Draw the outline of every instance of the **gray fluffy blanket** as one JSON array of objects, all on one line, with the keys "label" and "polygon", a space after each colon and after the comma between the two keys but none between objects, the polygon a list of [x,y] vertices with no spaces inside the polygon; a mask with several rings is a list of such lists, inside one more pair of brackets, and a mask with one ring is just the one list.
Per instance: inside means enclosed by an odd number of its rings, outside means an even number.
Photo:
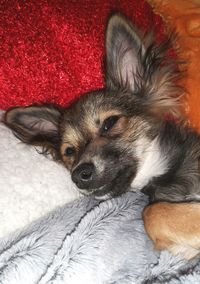
[{"label": "gray fluffy blanket", "polygon": [[198,261],[187,263],[180,259],[172,256],[166,252],[158,253],[153,250],[152,242],[145,235],[141,214],[146,203],[146,199],[142,194],[128,193],[121,197],[101,202],[96,200],[91,197],[87,197],[59,208],[47,216],[35,222],[20,232],[18,232],[6,239],[1,240],[0,245],[0,283],[7,284],[27,284],[38,283],[42,284],[46,283],[85,284],[116,284],[139,283],[200,283],[200,271]]}]

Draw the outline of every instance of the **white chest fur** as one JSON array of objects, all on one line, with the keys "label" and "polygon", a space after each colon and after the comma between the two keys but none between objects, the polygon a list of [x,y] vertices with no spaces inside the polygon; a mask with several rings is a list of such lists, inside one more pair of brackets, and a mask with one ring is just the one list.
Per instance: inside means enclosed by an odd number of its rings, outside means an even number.
[{"label": "white chest fur", "polygon": [[136,148],[137,153],[136,154],[139,161],[138,170],[136,176],[133,181],[131,185],[132,191],[140,190],[142,188],[154,177],[157,177],[163,174],[167,171],[168,164],[167,163],[167,157],[164,156],[161,151],[157,139],[154,139],[149,145],[149,141],[143,138],[138,141],[138,144]]}]

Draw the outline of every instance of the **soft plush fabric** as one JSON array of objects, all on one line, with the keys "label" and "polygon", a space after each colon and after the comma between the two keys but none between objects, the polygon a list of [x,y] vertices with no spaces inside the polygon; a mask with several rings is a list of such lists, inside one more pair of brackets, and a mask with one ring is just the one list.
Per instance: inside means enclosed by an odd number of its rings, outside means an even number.
[{"label": "soft plush fabric", "polygon": [[144,230],[141,213],[146,203],[146,198],[142,195],[129,192],[121,197],[102,202],[98,202],[91,197],[87,197],[59,208],[50,214],[29,226],[21,232],[16,233],[7,239],[0,242],[0,282],[6,284],[12,284],[16,283],[25,284],[45,284],[49,283],[54,284],[108,284],[175,283],[200,283],[200,273],[198,264],[193,263],[187,264],[182,260],[172,256],[166,252],[159,254],[153,250],[152,242],[147,238]]},{"label": "soft plush fabric", "polygon": [[66,169],[60,165],[38,153],[34,147],[27,146],[14,137],[13,133],[2,123],[0,123],[0,237],[4,236],[9,233],[19,228],[20,228],[53,209],[57,206],[73,200],[79,197],[79,194],[71,180],[70,175]]},{"label": "soft plush fabric", "polygon": [[149,4],[143,0],[123,0],[119,1],[113,0],[81,0],[77,1],[63,0],[54,0],[50,1],[44,0],[30,0],[26,1],[20,0],[10,0],[8,1],[0,0],[0,109],[6,109],[13,106],[29,105],[35,103],[55,103],[60,105],[67,106],[82,94],[88,91],[103,87],[104,83],[103,72],[105,29],[108,18],[111,13],[118,11],[125,14],[142,29],[147,30],[154,27],[158,39],[162,40],[164,27],[160,17],[154,14]]}]

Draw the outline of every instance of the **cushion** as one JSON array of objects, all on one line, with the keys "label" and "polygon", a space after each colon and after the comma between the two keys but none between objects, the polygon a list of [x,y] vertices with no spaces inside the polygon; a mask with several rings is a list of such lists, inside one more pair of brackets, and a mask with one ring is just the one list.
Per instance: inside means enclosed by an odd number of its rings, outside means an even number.
[{"label": "cushion", "polygon": [[62,205],[79,197],[79,193],[72,181],[68,172],[64,167],[38,153],[34,147],[28,146],[19,141],[5,125],[0,122],[0,205],[0,237],[4,236],[13,231],[22,227],[53,209],[57,206]]}]

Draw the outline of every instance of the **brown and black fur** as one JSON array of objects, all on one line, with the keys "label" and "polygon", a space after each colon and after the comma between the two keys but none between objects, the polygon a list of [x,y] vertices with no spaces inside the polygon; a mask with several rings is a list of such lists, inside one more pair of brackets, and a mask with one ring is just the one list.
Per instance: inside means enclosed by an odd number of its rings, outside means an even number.
[{"label": "brown and black fur", "polygon": [[[89,193],[93,192],[97,195],[117,195],[127,190],[137,171],[139,157],[133,152],[140,138],[144,138],[150,142],[158,133],[164,123],[163,116],[166,112],[178,115],[179,108],[177,106],[179,100],[180,90],[175,84],[178,75],[172,62],[166,62],[167,43],[161,46],[155,46],[152,37],[140,37],[134,27],[121,16],[115,15],[109,20],[106,38],[106,89],[92,92],[81,97],[79,101],[67,109],[61,109],[51,106],[33,106],[25,108],[17,108],[7,111],[5,118],[5,122],[14,132],[16,136],[24,142],[33,145],[42,145],[45,152],[50,152],[57,159],[63,162],[66,167],[72,172],[72,177],[80,188]],[[103,171],[94,171],[93,180],[84,182],[78,181],[75,172],[81,164],[94,164],[94,160],[103,167]],[[103,130],[109,119],[117,120],[108,131]],[[73,148],[71,155],[66,153],[66,148]]]},{"label": "brown and black fur", "polygon": [[[61,161],[72,174],[72,179],[84,194],[93,194],[100,197],[116,196],[128,190],[141,190],[149,195],[151,202],[165,201],[176,202],[194,202],[200,200],[200,171],[199,167],[200,149],[200,137],[192,130],[182,125],[183,124],[165,120],[165,114],[180,117],[180,99],[183,92],[177,85],[179,74],[175,64],[167,59],[166,54],[168,47],[168,43],[159,46],[155,44],[151,36],[144,37],[134,28],[130,22],[120,15],[114,15],[109,19],[106,36],[106,89],[92,92],[81,97],[79,101],[67,109],[61,109],[51,106],[33,106],[25,108],[15,108],[8,111],[5,116],[5,124],[11,128],[19,139],[31,145],[39,145],[43,147],[44,153],[50,152],[54,158]],[[148,224],[152,224],[152,219],[148,218],[149,214],[144,214],[145,225],[152,239],[156,242],[156,237],[151,235]],[[156,232],[160,233],[158,228]]]}]

